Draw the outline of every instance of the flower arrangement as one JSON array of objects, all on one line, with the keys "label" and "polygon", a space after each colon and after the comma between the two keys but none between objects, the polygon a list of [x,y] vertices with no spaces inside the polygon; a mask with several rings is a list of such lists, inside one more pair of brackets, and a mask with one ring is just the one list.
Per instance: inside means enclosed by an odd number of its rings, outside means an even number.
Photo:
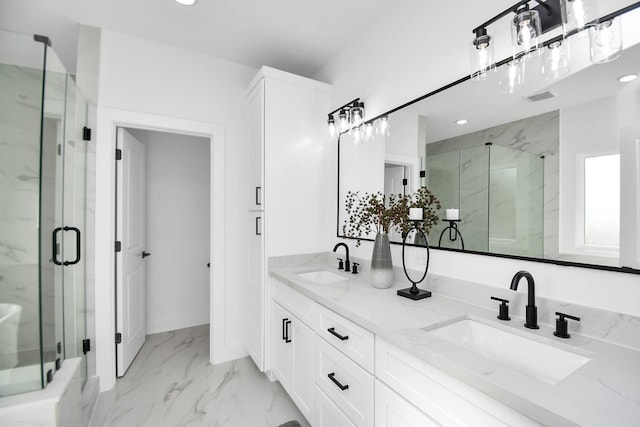
[{"label": "flower arrangement", "polygon": [[344,223],[342,229],[345,236],[357,239],[356,246],[360,246],[361,239],[373,230],[378,234],[388,234],[391,229],[401,232],[403,235],[413,228],[413,223],[408,218],[410,208],[423,208],[423,219],[420,223],[425,235],[439,220],[437,213],[441,206],[437,198],[424,186],[411,195],[389,195],[385,202],[385,197],[381,192],[373,193],[365,193],[361,196],[358,192],[348,192],[345,206],[347,213],[347,218]]}]

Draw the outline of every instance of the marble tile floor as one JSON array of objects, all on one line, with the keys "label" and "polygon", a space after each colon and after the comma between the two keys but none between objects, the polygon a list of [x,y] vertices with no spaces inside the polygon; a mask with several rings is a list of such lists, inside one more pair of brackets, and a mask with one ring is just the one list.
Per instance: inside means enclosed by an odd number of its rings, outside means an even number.
[{"label": "marble tile floor", "polygon": [[275,427],[295,419],[304,427],[309,425],[279,383],[271,381],[257,369],[252,360],[248,357],[214,366],[209,363],[209,325],[195,327],[150,335],[124,377],[117,380],[114,389],[100,394],[90,427],[117,427],[160,426],[173,427],[186,426],[235,427]]}]

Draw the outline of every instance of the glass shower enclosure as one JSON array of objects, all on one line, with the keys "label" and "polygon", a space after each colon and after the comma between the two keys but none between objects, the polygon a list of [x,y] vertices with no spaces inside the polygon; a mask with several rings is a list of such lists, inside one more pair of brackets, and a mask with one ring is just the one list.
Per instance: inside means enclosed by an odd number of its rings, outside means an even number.
[{"label": "glass shower enclosure", "polygon": [[82,357],[82,377],[86,380],[87,372],[86,358],[83,354],[83,341],[86,337],[84,237],[86,189],[86,143],[83,139],[87,116],[87,103],[45,37],[0,31],[0,350],[0,397],[45,388],[66,358]]},{"label": "glass shower enclosure", "polygon": [[445,217],[445,208],[459,208],[461,222],[456,224],[463,238],[449,239],[450,234],[444,231],[451,223],[442,221],[431,230],[428,236],[431,245],[448,248],[462,249],[481,252],[499,253],[542,258],[543,252],[544,210],[543,206],[544,186],[544,160],[538,155],[494,144],[483,144],[466,148],[427,156],[426,162],[428,187],[442,204],[441,218]]}]

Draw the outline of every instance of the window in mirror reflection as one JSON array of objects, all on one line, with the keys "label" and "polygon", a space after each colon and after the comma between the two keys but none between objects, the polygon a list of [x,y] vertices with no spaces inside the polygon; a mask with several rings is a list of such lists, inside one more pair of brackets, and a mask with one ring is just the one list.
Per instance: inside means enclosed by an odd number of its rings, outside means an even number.
[{"label": "window in mirror reflection", "polygon": [[620,217],[620,154],[585,157],[584,162],[584,188],[585,192],[584,205],[584,237],[585,245],[589,247],[614,250],[619,249]]}]

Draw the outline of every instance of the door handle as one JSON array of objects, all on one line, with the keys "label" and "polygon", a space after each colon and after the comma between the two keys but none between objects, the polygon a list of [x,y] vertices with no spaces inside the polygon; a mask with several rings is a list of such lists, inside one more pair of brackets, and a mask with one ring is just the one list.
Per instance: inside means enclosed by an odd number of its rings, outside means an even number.
[{"label": "door handle", "polygon": [[286,341],[288,339],[287,336],[286,327],[286,323],[288,320],[288,318],[283,318],[282,321],[282,339]]},{"label": "door handle", "polygon": [[335,378],[335,373],[333,372],[329,374],[328,373],[328,378],[337,386],[343,391],[348,389],[349,387],[349,385],[347,384],[343,385],[336,379]]},{"label": "door handle", "polygon": [[143,259],[146,258],[146,257],[151,255],[152,254],[145,251],[143,251],[141,255],[141,256]]},{"label": "door handle", "polygon": [[63,264],[64,266],[73,265],[79,263],[79,262],[81,258],[81,233],[79,229],[75,227],[72,227],[66,226],[62,229],[66,232],[67,231],[74,231],[76,234],[76,258],[72,261],[64,261]]},{"label": "door handle", "polygon": [[261,225],[261,217],[259,216],[258,215],[255,219],[255,234],[259,236],[263,235],[262,234]]},{"label": "door handle", "polygon": [[262,204],[261,199],[261,194],[262,188],[258,186],[259,187],[255,187],[255,204],[259,206],[263,205]]},{"label": "door handle", "polygon": [[55,265],[62,265],[62,261],[61,263],[57,258],[58,252],[58,245],[57,236],[59,232],[63,230],[63,227],[58,227],[53,230],[52,237],[52,261],[53,261]]}]

